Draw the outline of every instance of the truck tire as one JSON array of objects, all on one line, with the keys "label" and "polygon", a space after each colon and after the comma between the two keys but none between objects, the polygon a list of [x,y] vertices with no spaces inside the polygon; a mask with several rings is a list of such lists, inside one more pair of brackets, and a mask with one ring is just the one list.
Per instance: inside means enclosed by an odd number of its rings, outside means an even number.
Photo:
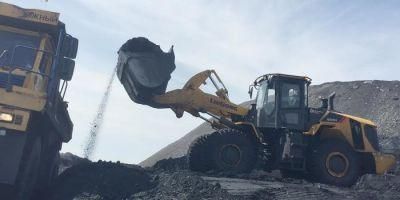
[{"label": "truck tire", "polygon": [[58,174],[59,165],[60,159],[60,157],[58,149],[54,148],[49,148],[42,157],[47,156],[42,161],[43,166],[41,177],[43,179],[41,183],[44,188],[50,187],[54,181]]},{"label": "truck tire", "polygon": [[330,140],[321,142],[318,146],[314,148],[311,154],[309,171],[312,176],[312,179],[319,182],[335,185],[348,187],[352,185],[356,182],[360,175],[360,169],[357,155],[350,145],[345,142],[341,140]]},{"label": "truck tire", "polygon": [[24,149],[24,154],[23,154],[17,178],[16,185],[16,195],[18,200],[28,200],[32,194],[35,187],[36,182],[39,171],[40,166],[41,146],[41,138],[34,136],[32,132],[33,137],[28,137],[27,143]]},{"label": "truck tire", "polygon": [[55,158],[54,163],[52,167],[50,181],[50,186],[54,183],[59,174],[60,157],[60,153],[57,151]]},{"label": "truck tire", "polygon": [[202,137],[195,141],[191,147],[188,156],[190,169],[196,171],[204,171],[213,170],[221,172],[236,173],[246,173],[251,171],[255,166],[257,159],[257,146],[253,136],[249,136],[242,132],[234,129],[222,129],[205,137]]},{"label": "truck tire", "polygon": [[59,153],[58,148],[47,148],[41,155],[42,159],[41,162],[41,166],[39,172],[39,177],[37,177],[37,185],[35,188],[33,195],[33,199],[45,199],[47,191],[51,188],[52,184],[54,184],[56,178],[57,178],[58,174],[60,158],[60,154]]}]

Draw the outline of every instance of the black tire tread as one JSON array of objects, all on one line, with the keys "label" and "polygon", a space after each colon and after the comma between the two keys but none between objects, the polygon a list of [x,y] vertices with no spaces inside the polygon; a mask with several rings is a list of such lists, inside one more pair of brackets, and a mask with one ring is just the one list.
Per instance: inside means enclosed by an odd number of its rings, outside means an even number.
[{"label": "black tire tread", "polygon": [[210,157],[205,155],[209,155],[213,152],[214,148],[213,147],[217,136],[214,131],[214,133],[208,135],[204,135],[197,138],[194,142],[193,141],[189,147],[187,159],[188,159],[189,169],[193,170],[194,171],[205,172],[213,169],[214,167],[212,164]]},{"label": "black tire tread", "polygon": [[[309,167],[308,169],[311,176],[311,180],[318,182],[334,185],[348,187],[352,185],[356,182],[360,175],[360,169],[359,164],[358,157],[356,153],[350,145],[344,141],[336,139],[323,141],[317,146],[314,149],[310,155],[309,162]],[[344,154],[348,158],[350,163],[349,170],[346,176],[341,178],[334,177],[329,174],[325,168],[325,158],[324,160],[326,154],[332,151],[339,151]]]},{"label": "black tire tread", "polygon": [[[35,135],[32,134],[32,136],[27,138],[27,143],[24,149],[24,152],[21,161],[20,167],[17,178],[16,183],[16,199],[23,199],[21,200],[29,199],[33,192],[39,171],[40,161],[40,155],[41,139]],[[39,145],[35,148],[40,148],[35,151],[39,151],[39,155],[35,155],[39,157],[39,158],[32,157],[35,152],[34,145]]]},{"label": "black tire tread", "polygon": [[[257,159],[257,145],[256,140],[254,136],[240,131],[235,129],[221,129],[211,134],[200,137],[191,144],[189,148],[188,155],[189,169],[196,171],[204,172],[212,170],[226,172],[245,173],[251,171],[254,167],[256,163]],[[245,148],[241,149],[245,152],[245,162],[242,162],[237,168],[233,169],[227,169],[222,166],[218,159],[217,152],[220,145],[227,143],[235,143],[240,145]]]}]

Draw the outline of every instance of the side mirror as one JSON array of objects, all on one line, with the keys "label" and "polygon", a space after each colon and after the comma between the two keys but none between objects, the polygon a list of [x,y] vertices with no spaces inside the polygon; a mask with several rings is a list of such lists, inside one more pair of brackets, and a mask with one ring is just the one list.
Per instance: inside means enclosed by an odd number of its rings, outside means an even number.
[{"label": "side mirror", "polygon": [[73,59],[75,59],[77,54],[79,40],[75,38],[70,35],[66,35],[63,41],[62,51],[61,49],[62,56]]},{"label": "side mirror", "polygon": [[251,100],[252,98],[253,91],[253,87],[251,84],[249,87],[249,91],[248,91],[250,98]]},{"label": "side mirror", "polygon": [[59,76],[62,80],[69,81],[72,79],[74,71],[75,65],[75,61],[71,59],[67,58],[63,58],[61,61],[61,66],[59,70]]}]

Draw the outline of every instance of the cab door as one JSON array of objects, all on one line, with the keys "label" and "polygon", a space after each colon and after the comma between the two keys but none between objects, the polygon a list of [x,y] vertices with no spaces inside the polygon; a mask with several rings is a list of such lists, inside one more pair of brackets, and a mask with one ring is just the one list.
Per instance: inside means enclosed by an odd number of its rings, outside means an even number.
[{"label": "cab door", "polygon": [[307,100],[305,88],[305,85],[303,81],[281,79],[279,82],[278,93],[279,91],[278,106],[279,106],[278,121],[280,127],[298,130],[305,130],[305,116],[307,108]]}]

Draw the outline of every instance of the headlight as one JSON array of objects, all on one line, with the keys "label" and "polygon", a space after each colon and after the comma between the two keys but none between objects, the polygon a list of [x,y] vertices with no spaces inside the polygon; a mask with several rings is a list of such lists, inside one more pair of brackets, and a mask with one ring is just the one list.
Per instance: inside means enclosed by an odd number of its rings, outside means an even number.
[{"label": "headlight", "polygon": [[13,116],[12,114],[4,113],[0,113],[0,121],[5,122],[12,122],[13,120]]}]

